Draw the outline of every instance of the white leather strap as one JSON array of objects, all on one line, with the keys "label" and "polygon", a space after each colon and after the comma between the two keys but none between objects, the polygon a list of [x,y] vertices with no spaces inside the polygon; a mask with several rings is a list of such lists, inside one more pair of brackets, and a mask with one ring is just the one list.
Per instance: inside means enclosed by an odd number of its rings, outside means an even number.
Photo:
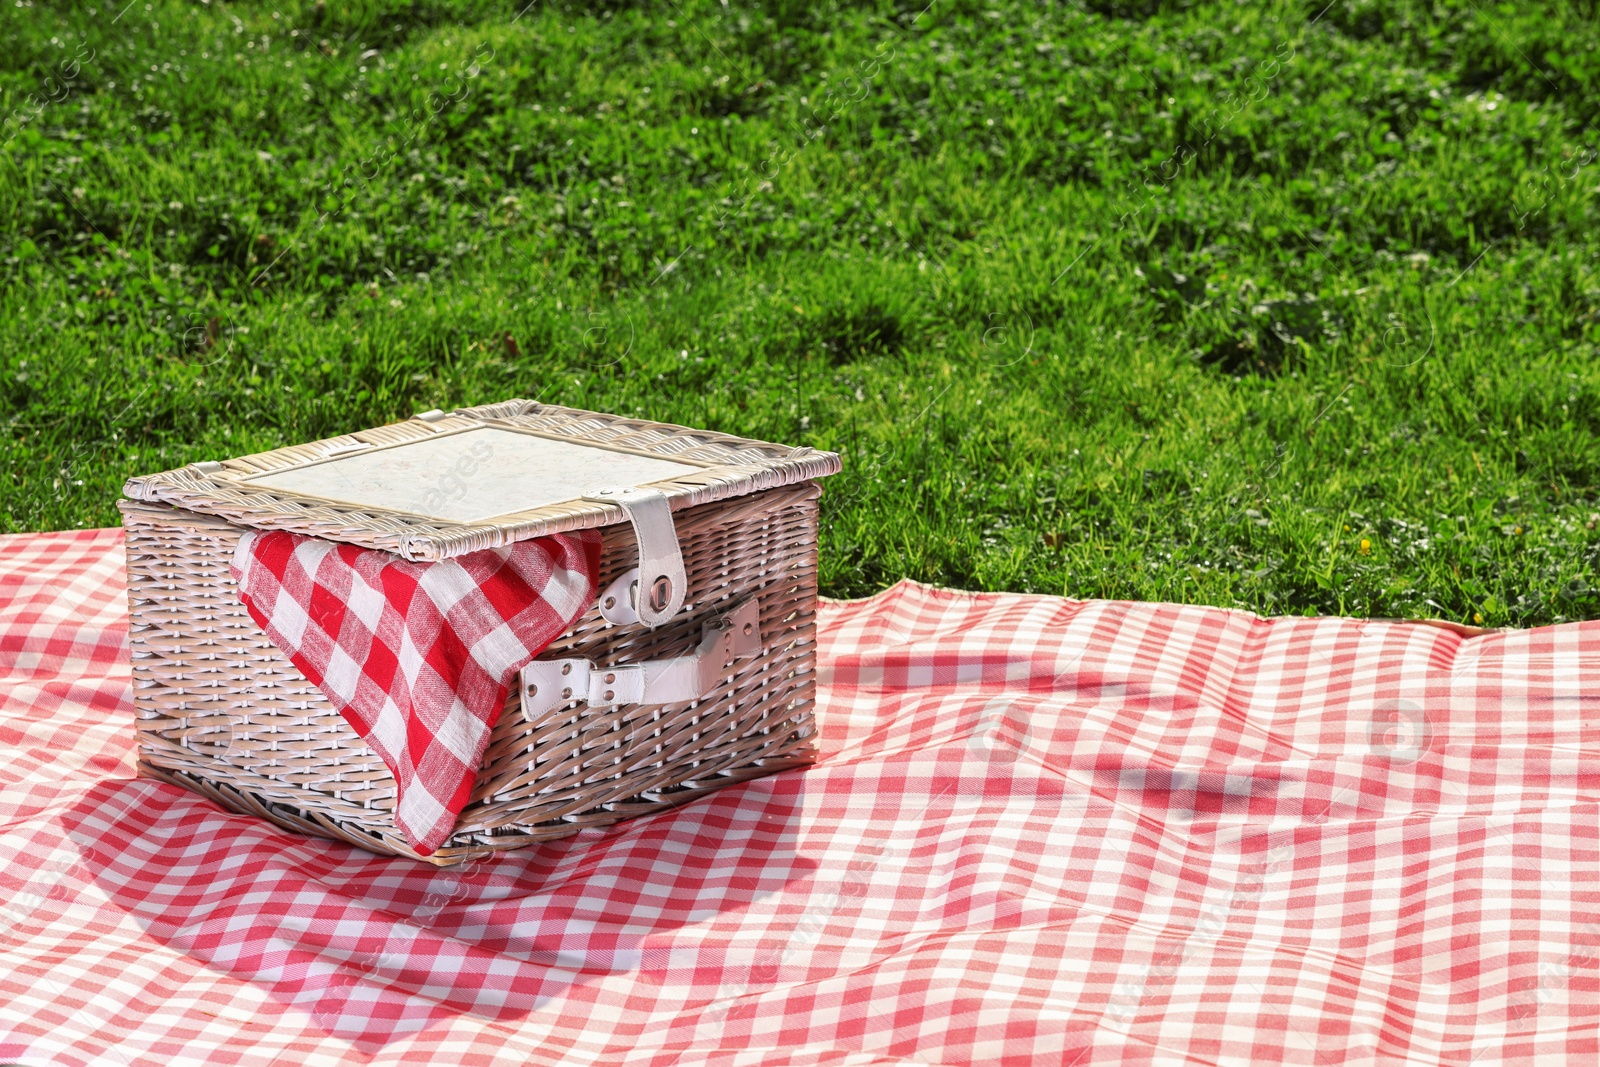
[{"label": "white leather strap", "polygon": [[585,495],[584,499],[615,504],[621,507],[629,519],[638,541],[639,568],[636,610],[640,622],[652,627],[658,626],[672,618],[681,608],[685,600],[687,584],[683,560],[668,500],[662,491],[638,487],[601,488]]},{"label": "white leather strap", "polygon": [[640,622],[637,609],[640,573],[636,566],[622,573],[606,588],[599,594],[600,614],[609,622],[615,625],[632,625]]},{"label": "white leather strap", "polygon": [[688,655],[630,665],[601,667],[584,658],[534,660],[521,669],[520,682],[524,715],[535,723],[562,706],[583,702],[594,708],[628,704],[672,704],[702,699],[723,682],[736,662],[762,652],[758,600],[750,598],[702,623],[700,644]]}]

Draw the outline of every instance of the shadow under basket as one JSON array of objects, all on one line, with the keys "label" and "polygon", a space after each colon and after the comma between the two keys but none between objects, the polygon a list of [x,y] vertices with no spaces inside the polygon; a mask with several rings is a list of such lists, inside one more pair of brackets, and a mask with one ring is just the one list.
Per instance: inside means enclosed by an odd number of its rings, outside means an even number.
[{"label": "shadow under basket", "polygon": [[[396,784],[380,758],[262,631],[243,608],[229,566],[245,524],[150,498],[121,502],[125,524],[139,774],[194,790],[222,807],[370,851],[446,865],[683,805],[720,787],[811,763],[815,756],[814,687],[818,481],[793,477],[790,484],[688,505],[672,515],[687,580],[682,609],[661,625],[608,621],[598,601],[538,659],[587,659],[597,671],[693,654],[707,620],[740,604],[758,617],[758,641],[719,672],[698,700],[594,706],[581,700],[538,703],[514,683],[453,836],[428,857],[411,850],[394,822]],[[640,559],[635,526],[615,520],[602,526],[602,591],[623,580]]]}]

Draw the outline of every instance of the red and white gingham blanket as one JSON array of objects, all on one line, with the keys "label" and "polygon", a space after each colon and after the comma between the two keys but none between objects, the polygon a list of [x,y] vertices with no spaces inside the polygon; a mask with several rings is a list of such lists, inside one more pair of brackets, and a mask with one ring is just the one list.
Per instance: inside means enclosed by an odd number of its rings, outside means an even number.
[{"label": "red and white gingham blanket", "polygon": [[250,531],[241,537],[230,568],[249,615],[383,760],[398,785],[395,823],[418,854],[430,855],[450,836],[470,793],[515,673],[570,627],[596,597],[601,545],[599,531],[589,530],[528,540],[432,563],[408,562],[392,554],[281,531]]},{"label": "red and white gingham blanket", "polygon": [[133,777],[120,539],[117,530],[0,538],[0,1061],[33,1064],[1089,1064],[1597,1062],[1600,1032],[1600,623],[1467,638],[1443,628],[1339,619],[1278,619],[1205,608],[952,593],[904,583],[874,598],[823,607],[819,701],[825,755],[818,766],[737,786],[680,810],[454,870],[374,857],[217,810],[196,795]]}]

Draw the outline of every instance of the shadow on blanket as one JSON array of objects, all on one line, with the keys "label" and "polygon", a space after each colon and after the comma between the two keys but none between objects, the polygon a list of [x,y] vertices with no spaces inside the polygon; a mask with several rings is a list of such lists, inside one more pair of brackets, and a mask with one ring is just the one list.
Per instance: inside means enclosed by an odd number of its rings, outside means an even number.
[{"label": "shadow on blanket", "polygon": [[[111,780],[95,785],[59,816],[97,886],[151,937],[312,1016],[329,1033],[370,1049],[463,1013],[501,1022],[524,1016],[569,988],[618,976],[659,985],[698,983],[714,969],[721,989],[762,980],[763,958],[781,953],[781,945],[667,947],[673,930],[714,920],[723,909],[742,909],[816,873],[816,865],[794,851],[795,828],[804,797],[804,776],[793,772],[736,786],[682,809],[449,868],[367,854],[335,842],[298,837],[251,818],[228,813],[179,788],[145,780]],[[689,900],[676,890],[688,880],[696,887]]]}]

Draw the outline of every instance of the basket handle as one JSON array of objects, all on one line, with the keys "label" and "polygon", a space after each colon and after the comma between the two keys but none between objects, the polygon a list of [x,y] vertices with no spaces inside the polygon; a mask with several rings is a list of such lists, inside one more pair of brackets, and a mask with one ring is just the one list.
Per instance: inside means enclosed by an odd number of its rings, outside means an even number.
[{"label": "basket handle", "polygon": [[723,683],[735,662],[760,653],[759,602],[753,596],[703,622],[700,643],[689,655],[624,666],[598,667],[590,660],[581,658],[534,660],[521,669],[519,682],[525,717],[534,720],[567,703],[585,702],[593,708],[627,704],[673,704],[703,699]]}]

